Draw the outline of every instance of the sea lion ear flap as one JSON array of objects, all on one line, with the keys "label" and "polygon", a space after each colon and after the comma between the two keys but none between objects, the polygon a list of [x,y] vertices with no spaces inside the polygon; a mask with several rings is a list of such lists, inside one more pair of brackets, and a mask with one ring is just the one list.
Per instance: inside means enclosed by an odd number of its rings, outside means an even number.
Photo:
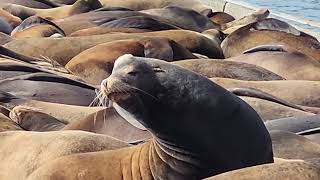
[{"label": "sea lion ear flap", "polygon": [[279,20],[277,19],[272,18],[268,18],[268,19],[263,20],[255,23],[253,27],[254,29],[259,30],[265,30],[276,31],[288,33],[298,36],[300,36],[300,31],[295,28],[287,23]]},{"label": "sea lion ear flap", "polygon": [[172,61],[174,57],[174,55],[173,50],[169,41],[169,39],[163,38],[154,38],[150,39],[147,39],[144,44],[144,53],[145,57],[150,58],[155,58],[164,60],[168,61]]},{"label": "sea lion ear flap", "polygon": [[212,9],[205,9],[203,10],[199,13],[209,18],[213,16],[214,14],[212,11]]}]

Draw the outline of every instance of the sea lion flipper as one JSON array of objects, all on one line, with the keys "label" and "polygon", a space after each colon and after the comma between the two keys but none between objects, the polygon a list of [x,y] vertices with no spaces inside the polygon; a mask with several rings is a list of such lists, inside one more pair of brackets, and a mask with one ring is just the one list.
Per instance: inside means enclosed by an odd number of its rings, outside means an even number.
[{"label": "sea lion flipper", "polygon": [[257,22],[253,27],[256,30],[266,30],[277,31],[289,33],[298,36],[300,36],[301,32],[294,27],[287,23],[283,21],[278,20],[273,18],[269,18],[262,21]]},{"label": "sea lion flipper", "polygon": [[244,54],[248,54],[257,52],[262,51],[271,51],[284,52],[288,52],[288,49],[283,46],[285,45],[277,44],[271,44],[267,45],[263,45],[252,48],[247,50],[242,53]]}]

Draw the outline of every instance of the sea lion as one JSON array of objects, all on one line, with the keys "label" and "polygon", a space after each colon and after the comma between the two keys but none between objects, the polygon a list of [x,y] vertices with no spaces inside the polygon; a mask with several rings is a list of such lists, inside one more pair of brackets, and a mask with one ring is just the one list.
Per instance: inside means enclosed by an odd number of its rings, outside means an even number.
[{"label": "sea lion", "polygon": [[42,112],[36,110],[30,107],[18,106],[16,106],[10,113],[9,115],[12,121],[16,123],[21,127],[26,130],[31,131],[45,132],[50,131],[54,131],[61,130],[65,125],[64,123],[53,117]]},{"label": "sea lion", "polygon": [[[244,102],[224,89],[216,85],[204,77],[185,69],[162,61],[149,58],[137,58],[130,55],[124,55],[117,59],[111,76],[102,82],[102,90],[113,103],[118,111],[127,112],[126,120],[133,116],[153,134],[153,140],[130,148],[124,148],[112,151],[77,154],[60,158],[49,163],[39,168],[27,178],[32,179],[55,179],[60,178],[77,179],[80,172],[84,179],[97,179],[101,178],[114,179],[142,177],[148,179],[199,179],[234,169],[273,162],[272,148],[268,133],[261,120],[254,110]],[[224,122],[227,127],[234,127],[231,132],[237,134],[236,138],[222,129]],[[97,170],[97,167],[103,167],[103,171]],[[239,130],[245,127],[245,131]]]},{"label": "sea lion", "polygon": [[[66,131],[44,132],[11,131],[9,132],[4,132],[0,133],[0,155],[1,159],[0,168],[0,179],[26,179],[29,174],[39,167],[59,157],[80,153],[116,149],[123,147],[128,147],[128,144],[115,139],[108,136],[80,131]],[[15,173],[12,173],[13,168]]]},{"label": "sea lion", "polygon": [[222,25],[222,24],[226,24],[226,23],[234,21],[236,19],[233,16],[227,13],[223,12],[218,12],[220,11],[213,12],[212,9],[206,9],[200,12],[200,13],[205,16],[209,18],[210,18],[210,20],[217,24]]},{"label": "sea lion", "polygon": [[102,6],[99,1],[100,0],[78,0],[72,5],[64,5],[64,6],[47,9],[41,9],[26,7],[21,5],[13,4],[7,4],[3,6],[3,9],[16,16],[22,18],[20,19],[25,19],[29,17],[34,15],[39,16],[44,18],[55,19],[59,19],[78,14],[90,11],[91,10],[97,9],[102,7]]},{"label": "sea lion", "polygon": [[304,131],[318,127],[320,127],[320,116],[318,115],[314,115],[312,116],[294,117],[278,119],[270,121],[267,121],[265,124],[266,126],[269,131],[276,130],[286,131],[294,133],[298,133]]},{"label": "sea lion", "polygon": [[49,37],[55,34],[59,34],[62,36],[66,36],[63,30],[54,23],[46,19],[42,18],[38,16],[32,16],[26,19],[18,26],[11,32],[11,36],[16,38],[33,37]]},{"label": "sea lion", "polygon": [[310,115],[314,115],[316,114],[308,112],[301,110],[297,110],[299,109],[289,107],[281,104],[270,101],[257,98],[241,96],[240,97],[254,109],[264,121],[268,121],[276,119],[284,118],[289,117],[297,117]]},{"label": "sea lion", "polygon": [[239,55],[246,50],[260,45],[271,44],[285,44],[297,50],[311,58],[316,61],[320,61],[320,42],[315,38],[311,36],[296,29],[285,22],[276,19],[270,18],[254,23],[250,24],[239,29],[230,34],[222,43],[222,48],[226,57],[233,57]]},{"label": "sea lion", "polygon": [[150,32],[151,30],[142,29],[134,28],[114,28],[96,27],[91,27],[93,28],[89,28],[76,31],[75,32],[70,34],[69,36],[71,37],[84,36],[99,35],[111,33],[117,32],[126,33],[137,33]]},{"label": "sea lion", "polygon": [[219,60],[209,59],[191,59],[187,60],[172,62],[172,64],[178,65],[182,67],[198,73],[209,78],[218,77],[237,79],[241,80],[254,81],[260,81],[281,80],[285,79],[274,73],[263,68],[245,63],[241,63],[223,60],[223,61]]},{"label": "sea lion", "polygon": [[88,106],[93,100],[95,96],[95,92],[93,87],[79,81],[72,80],[65,77],[47,73],[34,73],[6,79],[0,81],[0,90],[11,94],[20,97],[36,100],[67,104],[73,105],[77,105]]},{"label": "sea lion", "polygon": [[254,12],[253,13],[243,17],[237,20],[232,21],[228,23],[222,25],[222,30],[223,28],[224,33],[229,34],[230,34],[236,30],[240,28],[249,24],[261,21],[265,19],[269,16],[270,13],[268,9],[261,9]]},{"label": "sea lion", "polygon": [[21,5],[27,7],[34,8],[45,9],[55,7],[57,7],[54,2],[52,2],[49,0],[18,0],[1,0],[0,5],[1,8],[9,3]]},{"label": "sea lion", "polygon": [[204,180],[235,180],[233,179],[242,180],[254,180],[259,179],[270,180],[279,179],[290,180],[297,179],[295,180],[305,179],[316,180],[320,178],[320,159],[306,160],[295,160],[287,161],[279,163],[268,164],[257,166],[232,171],[215,176]]},{"label": "sea lion", "polygon": [[0,91],[0,101],[3,106],[11,110],[12,110],[16,107],[18,109],[21,107],[22,110],[28,110],[33,111],[35,110],[49,115],[55,118],[61,122],[65,124],[74,123],[72,122],[78,121],[88,116],[101,110],[105,109],[105,107],[92,107],[78,106],[63,104],[53,103],[22,98],[3,92]]},{"label": "sea lion", "polygon": [[303,160],[315,158],[319,158],[320,156],[320,145],[302,136],[292,133],[284,131],[271,131],[270,133],[272,140],[274,156],[277,157],[287,159],[303,159]]},{"label": "sea lion", "polygon": [[134,143],[152,138],[149,132],[143,129],[136,128],[120,116],[113,107],[106,108],[91,114],[86,117],[77,120],[68,124],[66,124],[59,120],[53,117],[34,108],[27,107],[23,106],[17,106],[11,111],[10,115],[11,119],[26,130],[31,131],[37,131],[44,132],[48,131],[69,130],[79,130],[97,133],[107,135],[125,142],[130,143]]},{"label": "sea lion", "polygon": [[7,21],[11,26],[13,28],[14,28],[19,25],[22,21],[20,18],[13,15],[2,9],[0,9],[0,17]]},{"label": "sea lion", "polygon": [[198,32],[202,32],[209,29],[220,29],[220,26],[211,21],[209,18],[191,9],[175,6],[169,6],[159,9],[151,9],[140,11],[140,12],[163,18],[168,20],[183,29],[196,31]]},{"label": "sea lion", "polygon": [[122,55],[127,54],[132,54],[136,56],[144,57],[148,57],[160,59],[168,61],[173,61],[185,59],[196,58],[192,53],[179,44],[172,40],[165,38],[145,38],[141,39],[133,39],[114,41],[108,43],[100,44],[84,51],[79,54],[70,60],[65,66],[66,68],[74,74],[82,78],[88,82],[96,85],[100,84],[102,80],[106,78],[111,74],[115,60]]},{"label": "sea lion", "polygon": [[106,7],[123,7],[138,11],[143,10],[161,8],[163,8],[167,6],[177,6],[181,7],[188,8],[195,10],[198,12],[200,12],[206,9],[210,9],[210,7],[205,5],[202,3],[196,0],[155,0],[151,2],[152,1],[144,0],[124,0],[120,1],[106,0],[100,0],[103,6]]},{"label": "sea lion", "polygon": [[278,81],[246,81],[238,80],[223,78],[211,78],[211,80],[223,87],[227,89],[234,88],[255,88],[285,100],[293,104],[306,106],[313,107],[320,107],[320,103],[319,99],[320,95],[319,93],[320,87],[320,83],[317,81],[303,81],[299,80],[299,81],[294,80]]},{"label": "sea lion", "polygon": [[20,39],[14,40],[3,46],[13,51],[26,55],[34,57],[39,57],[44,56],[54,60],[61,63],[66,62],[70,60],[78,54],[83,51],[94,46],[99,44],[117,40],[130,39],[139,39],[147,37],[164,37],[173,40],[189,50],[191,52],[201,54],[211,58],[217,58],[219,59],[224,57],[221,49],[220,45],[209,39],[200,33],[184,30],[170,30],[166,31],[151,32],[141,33],[120,33],[101,35],[92,36],[74,37],[52,38],[34,38]]},{"label": "sea lion", "polygon": [[285,45],[262,45],[264,46],[259,46],[252,49],[247,50],[242,54],[238,56],[226,59],[232,61],[243,62],[256,65],[262,67],[275,73],[283,77],[288,80],[312,80],[316,81],[320,80],[320,62],[315,61],[304,54],[297,51]]},{"label": "sea lion", "polygon": [[12,37],[7,34],[0,32],[0,44],[1,46],[11,41],[12,39]]}]

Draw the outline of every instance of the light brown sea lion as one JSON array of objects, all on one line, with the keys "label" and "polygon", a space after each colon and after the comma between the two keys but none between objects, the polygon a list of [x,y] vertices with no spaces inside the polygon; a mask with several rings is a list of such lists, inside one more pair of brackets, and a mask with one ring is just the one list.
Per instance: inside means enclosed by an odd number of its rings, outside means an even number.
[{"label": "light brown sea lion", "polygon": [[290,117],[296,117],[310,115],[315,115],[315,114],[296,109],[270,101],[257,98],[241,96],[240,97],[254,109],[264,121],[266,121],[283,118]]},{"label": "light brown sea lion", "polygon": [[134,143],[145,140],[151,138],[151,134],[144,129],[140,129],[132,125],[124,119],[116,112],[114,108],[105,108],[101,110],[91,114],[86,117],[77,120],[68,124],[67,125],[54,117],[44,113],[39,110],[33,108],[21,106],[17,106],[11,111],[10,115],[11,119],[26,130],[31,131],[37,131],[44,132],[48,131],[69,130],[80,130],[102,134],[107,135],[125,142],[130,143]]},{"label": "light brown sea lion", "polygon": [[144,38],[142,39],[133,39],[114,41],[108,43],[100,44],[82,52],[70,60],[65,66],[69,71],[85,80],[90,83],[96,85],[100,84],[102,80],[106,78],[111,74],[115,60],[122,55],[127,54],[131,54],[135,56],[144,57],[148,57],[160,59],[168,61],[175,61],[184,59],[197,58],[192,53],[174,41],[166,38]]},{"label": "light brown sea lion", "polygon": [[316,61],[320,61],[320,43],[317,39],[298,30],[286,23],[282,21],[275,19],[270,18],[254,23],[250,24],[241,28],[237,30],[231,34],[223,41],[222,46],[224,53],[227,58],[236,56],[247,50],[260,45],[271,44],[286,44],[291,47],[310,57]]},{"label": "light brown sea lion", "polygon": [[65,62],[67,62],[81,52],[96,45],[117,40],[130,39],[139,39],[147,37],[164,37],[173,40],[186,48],[191,52],[201,54],[211,58],[224,58],[220,45],[201,34],[196,32],[184,30],[170,30],[168,31],[151,32],[141,33],[119,33],[93,36],[75,37],[51,38],[36,38],[20,39],[14,40],[6,44],[5,47],[22,54],[34,57],[39,57],[44,56],[63,64]]},{"label": "light brown sea lion", "polygon": [[[120,56],[116,62],[112,75],[101,84],[107,96],[112,99],[114,104],[120,105],[118,110],[127,112],[145,126],[155,136],[152,140],[137,146],[110,151],[91,153],[85,153],[62,157],[39,168],[28,177],[28,179],[78,179],[79,172],[84,179],[118,179],[127,178],[132,179],[136,178],[157,179],[199,179],[230,170],[265,163],[273,162],[272,149],[268,133],[258,115],[246,104],[238,98],[202,76],[182,68],[157,60],[134,57],[130,55]],[[239,131],[236,136],[232,136],[221,128],[224,123],[228,127],[237,127],[232,130],[233,134],[244,126],[246,131]],[[124,90],[130,90],[130,94],[124,93],[117,93],[120,87]],[[133,87],[142,91],[133,91]],[[227,109],[231,113],[225,113]],[[182,93],[184,98],[180,98]]]},{"label": "light brown sea lion", "polygon": [[253,13],[243,17],[240,19],[235,20],[230,22],[223,25],[222,26],[223,30],[224,28],[224,33],[229,34],[230,34],[234,31],[240,28],[249,24],[261,21],[265,19],[269,16],[270,13],[268,9],[260,9]]},{"label": "light brown sea lion", "polygon": [[104,107],[92,107],[78,106],[63,104],[53,103],[22,98],[17,97],[12,95],[8,93],[2,92],[0,90],[0,101],[3,106],[11,110],[17,106],[22,106],[22,109],[28,109],[28,108],[32,110],[36,109],[36,110],[54,117],[55,118],[62,122],[66,124],[74,122],[79,120],[90,115],[91,114],[99,111],[100,110],[104,109]]},{"label": "light brown sea lion", "polygon": [[320,177],[320,159],[307,160],[303,161],[304,160],[296,160],[286,161],[278,163],[268,164],[257,166],[242,169],[238,170],[232,171],[208,178],[205,180],[235,180],[233,179],[242,180],[258,180],[256,179],[271,180],[279,179],[286,180],[318,180]]},{"label": "light brown sea lion", "polygon": [[[0,133],[0,155],[1,159],[0,168],[0,179],[9,179],[13,180],[18,179],[25,179],[35,170],[48,162],[63,156],[80,153],[89,152],[94,152],[104,150],[118,149],[119,148],[128,146],[128,144],[115,139],[108,136],[80,131],[68,131],[46,132],[9,131]],[[14,173],[11,172],[14,168]]]},{"label": "light brown sea lion", "polygon": [[99,35],[105,34],[118,32],[125,33],[137,33],[150,32],[151,30],[142,29],[134,28],[115,28],[97,27],[91,27],[93,28],[89,28],[76,31],[75,32],[70,34],[69,36],[72,37],[82,36]]},{"label": "light brown sea lion", "polygon": [[107,0],[100,0],[102,4],[106,7],[123,7],[138,11],[141,10],[163,8],[167,6],[177,6],[181,7],[190,8],[199,12],[206,9],[210,9],[211,8],[196,0],[156,0],[152,1],[144,0],[123,0],[119,1]]},{"label": "light brown sea lion", "polygon": [[245,63],[241,63],[223,60],[205,59],[191,59],[187,60],[172,62],[172,64],[178,65],[185,68],[198,73],[209,78],[217,77],[237,79],[241,80],[256,81],[282,80],[285,79],[280,76],[274,73],[263,68]]},{"label": "light brown sea lion", "polygon": [[0,113],[0,132],[10,131],[23,130],[19,125],[6,116],[4,114]]},{"label": "light brown sea lion", "polygon": [[274,156],[277,157],[287,159],[303,159],[303,160],[315,158],[319,158],[320,156],[320,145],[302,136],[294,134],[294,133],[283,131],[271,131],[270,133],[272,140]]},{"label": "light brown sea lion", "polygon": [[12,37],[7,34],[0,32],[0,44],[1,46],[11,41],[12,39]]},{"label": "light brown sea lion", "polygon": [[289,102],[294,104],[312,107],[320,107],[320,83],[317,81],[298,81],[294,80],[280,81],[246,81],[238,80],[223,78],[211,78],[214,82],[227,89],[234,88],[253,88],[258,89],[285,100]]},{"label": "light brown sea lion", "polygon": [[55,19],[59,19],[63,18],[77,14],[87,12],[91,10],[97,9],[102,7],[102,6],[99,1],[100,0],[78,0],[72,5],[66,5],[59,7],[48,9],[39,9],[27,7],[21,5],[13,4],[8,4],[3,6],[3,9],[16,16],[20,17],[21,19],[25,19],[29,17],[34,15],[39,16],[44,18]]},{"label": "light brown sea lion", "polygon": [[304,54],[297,51],[285,45],[262,45],[264,46],[259,46],[252,49],[247,50],[241,55],[227,59],[231,61],[243,62],[256,65],[262,67],[275,73],[283,77],[288,80],[312,80],[316,81],[320,80],[320,63],[313,60]]},{"label": "light brown sea lion", "polygon": [[0,17],[4,19],[14,28],[19,25],[22,21],[19,17],[13,15],[6,11],[2,9],[0,9]]}]

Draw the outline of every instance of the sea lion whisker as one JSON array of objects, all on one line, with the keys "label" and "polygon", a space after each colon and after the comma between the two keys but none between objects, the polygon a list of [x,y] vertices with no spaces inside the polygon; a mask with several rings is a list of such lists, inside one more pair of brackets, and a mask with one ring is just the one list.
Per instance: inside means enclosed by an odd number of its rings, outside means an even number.
[{"label": "sea lion whisker", "polygon": [[89,105],[89,107],[95,106],[100,95],[101,94],[103,93],[101,91],[96,89],[95,92],[96,96],[93,100]]},{"label": "sea lion whisker", "polygon": [[157,101],[159,101],[159,99],[152,95],[148,93],[147,92],[140,89],[136,87],[130,86],[124,83],[122,84],[127,87],[141,92],[145,94],[146,95],[150,96],[151,97]]},{"label": "sea lion whisker", "polygon": [[104,122],[103,126],[106,126],[106,110],[108,109],[104,109],[103,122]]}]

